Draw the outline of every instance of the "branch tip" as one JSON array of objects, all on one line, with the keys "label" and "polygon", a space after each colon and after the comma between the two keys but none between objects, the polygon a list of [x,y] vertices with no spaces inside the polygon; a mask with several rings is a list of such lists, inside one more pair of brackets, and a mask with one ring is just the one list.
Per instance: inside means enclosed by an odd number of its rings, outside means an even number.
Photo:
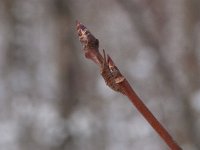
[{"label": "branch tip", "polygon": [[108,86],[115,91],[119,92],[127,96],[130,100],[149,123],[172,150],[182,150],[180,146],[175,142],[171,136],[167,131],[160,123],[150,111],[142,101],[137,95],[128,82],[120,72],[110,56],[107,54],[103,48],[103,57],[102,55],[99,51],[99,44],[98,39],[96,39],[86,27],[77,20],[76,19],[77,34],[78,32],[79,39],[84,49],[85,57],[92,60],[94,62],[100,66],[101,74],[105,81]]}]

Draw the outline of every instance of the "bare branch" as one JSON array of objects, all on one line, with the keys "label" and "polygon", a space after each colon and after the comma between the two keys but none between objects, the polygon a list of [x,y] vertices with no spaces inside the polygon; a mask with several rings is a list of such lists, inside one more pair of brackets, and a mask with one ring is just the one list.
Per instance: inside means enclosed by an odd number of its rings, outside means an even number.
[{"label": "bare branch", "polygon": [[99,43],[98,41],[84,25],[77,21],[76,23],[78,35],[81,43],[82,43],[84,50],[86,58],[90,59],[100,66],[100,68],[101,74],[105,81],[108,86],[115,91],[119,92],[127,96],[135,106],[138,110],[144,117],[160,136],[172,150],[182,150],[180,146],[175,142],[171,136],[167,131],[160,123],[141,100],[134,91],[128,82],[125,78],[120,72],[116,65],[114,63],[110,56],[107,55],[107,58],[104,49],[103,51],[103,57],[100,53],[98,47],[99,49]]}]

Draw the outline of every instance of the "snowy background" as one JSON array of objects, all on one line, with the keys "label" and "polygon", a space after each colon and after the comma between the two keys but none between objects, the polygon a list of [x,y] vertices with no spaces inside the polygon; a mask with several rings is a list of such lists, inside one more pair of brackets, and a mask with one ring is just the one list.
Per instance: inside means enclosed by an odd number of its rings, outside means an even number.
[{"label": "snowy background", "polygon": [[111,56],[127,79],[144,102],[158,119],[167,129],[184,150],[200,150],[200,42],[200,0],[128,0],[124,1],[116,0],[101,1],[97,0],[0,0],[0,136],[0,150],[132,150],[169,150],[166,145],[138,112],[127,98],[109,89],[105,84],[99,73],[97,66],[92,62],[85,59],[75,29],[75,20],[77,19],[86,25],[100,41],[100,49],[105,49]]}]

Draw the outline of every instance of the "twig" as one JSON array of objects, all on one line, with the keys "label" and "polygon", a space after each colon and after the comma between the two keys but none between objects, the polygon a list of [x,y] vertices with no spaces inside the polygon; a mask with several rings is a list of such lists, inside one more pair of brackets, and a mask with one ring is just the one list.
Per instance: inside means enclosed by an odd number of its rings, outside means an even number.
[{"label": "twig", "polygon": [[86,57],[86,58],[90,59],[97,64],[100,68],[101,74],[105,81],[108,86],[115,91],[119,92],[127,96],[135,106],[138,110],[150,124],[155,130],[171,149],[172,150],[182,150],[180,146],[174,141],[172,137],[167,131],[154,116],[134,91],[128,82],[123,75],[122,75],[117,67],[109,55],[106,56],[104,49],[103,52],[103,56],[99,51],[99,42],[84,25],[77,21],[76,23],[78,35],[81,43],[82,43],[84,52]]}]

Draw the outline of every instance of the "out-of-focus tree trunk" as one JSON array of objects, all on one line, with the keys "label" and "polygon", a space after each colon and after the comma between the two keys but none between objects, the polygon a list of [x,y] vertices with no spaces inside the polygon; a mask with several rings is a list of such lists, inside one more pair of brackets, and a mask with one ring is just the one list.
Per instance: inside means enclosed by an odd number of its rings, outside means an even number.
[{"label": "out-of-focus tree trunk", "polygon": [[[76,66],[78,63],[78,58],[75,52],[74,40],[72,32],[73,25],[71,23],[71,14],[69,11],[68,4],[64,4],[64,1],[52,1],[18,0],[10,1],[5,0],[0,2],[1,4],[2,24],[0,29],[2,38],[1,51],[1,64],[0,69],[1,75],[0,79],[1,85],[1,113],[5,119],[5,122],[1,120],[1,124],[8,124],[12,121],[11,126],[8,131],[14,128],[20,128],[15,130],[17,137],[13,137],[12,141],[8,141],[8,145],[4,145],[4,149],[11,149],[14,142],[18,142],[18,148],[15,144],[15,149],[57,149],[70,138],[65,122],[67,116],[73,109],[78,94],[77,85],[77,71]],[[50,114],[50,118],[46,115]]]},{"label": "out-of-focus tree trunk", "polygon": [[[185,145],[185,149],[200,149],[199,141],[196,135],[197,128],[195,126],[197,122],[194,116],[194,112],[191,107],[191,102],[190,104],[192,92],[199,88],[198,77],[199,79],[199,70],[198,62],[195,45],[195,34],[194,30],[196,25],[197,19],[196,15],[197,15],[198,9],[196,6],[195,1],[177,1],[179,7],[173,7],[175,1],[171,1],[169,5],[167,6],[168,10],[168,16],[171,16],[169,21],[169,25],[168,25],[171,30],[170,32],[166,34],[168,38],[167,37],[165,43],[165,48],[162,53],[166,56],[166,63],[170,68],[170,73],[172,77],[173,85],[175,93],[178,99],[182,104],[182,110],[183,108],[182,114],[183,122],[178,122],[184,127],[179,129],[179,133],[181,133],[182,140]],[[170,11],[177,11],[176,15],[172,16]],[[189,8],[192,7],[192,9]]]},{"label": "out-of-focus tree trunk", "polygon": [[[190,92],[193,91],[195,86],[199,87],[199,83],[197,83],[199,76],[199,70],[196,68],[199,68],[197,61],[194,44],[194,31],[197,19],[195,18],[198,11],[198,6],[196,1],[166,1],[168,2],[160,1],[149,1],[145,0],[138,2],[140,4],[137,4],[132,1],[128,1],[124,2],[119,1],[122,6],[126,10],[132,21],[134,26],[138,32],[142,42],[146,45],[151,47],[154,51],[155,50],[159,57],[158,66],[163,78],[163,85],[165,89],[165,93],[169,94],[162,103],[165,113],[163,117],[167,120],[172,120],[169,122],[165,122],[164,124],[169,127],[176,138],[181,142],[185,143],[187,148],[194,146],[193,148],[199,149],[198,139],[195,130],[197,130],[195,127],[196,121],[193,116],[193,112],[190,106]],[[145,11],[152,15],[151,18],[156,23],[152,33],[152,26],[148,27],[146,23]],[[164,32],[170,29],[175,29],[169,33]],[[175,13],[177,15],[171,15],[171,12]],[[171,103],[172,104],[176,103],[176,105],[167,105]],[[192,11],[187,7],[191,7],[193,11]],[[167,87],[169,91],[166,91]],[[175,39],[179,41],[175,41]],[[173,114],[173,118],[171,117]]]}]

